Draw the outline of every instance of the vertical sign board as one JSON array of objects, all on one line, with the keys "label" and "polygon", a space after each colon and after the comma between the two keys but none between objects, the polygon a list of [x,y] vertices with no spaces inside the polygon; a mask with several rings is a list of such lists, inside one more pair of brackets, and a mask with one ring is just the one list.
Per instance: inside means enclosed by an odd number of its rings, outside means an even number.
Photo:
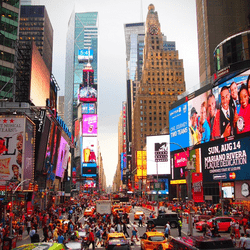
[{"label": "vertical sign board", "polygon": [[193,198],[194,202],[204,202],[203,195],[203,174],[201,173],[192,173],[192,186]]}]

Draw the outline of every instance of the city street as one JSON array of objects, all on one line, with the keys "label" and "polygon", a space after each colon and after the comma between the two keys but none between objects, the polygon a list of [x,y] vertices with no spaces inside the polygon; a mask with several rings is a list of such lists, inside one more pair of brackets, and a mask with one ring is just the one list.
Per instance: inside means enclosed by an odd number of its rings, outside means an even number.
[{"label": "city street", "polygon": [[[131,238],[132,233],[132,229],[131,229],[134,222],[135,221],[137,226],[138,232],[138,237],[142,236],[146,231],[146,225],[144,222],[142,227],[138,227],[138,220],[134,220],[134,213],[137,211],[143,211],[145,214],[145,218],[149,217],[151,211],[147,209],[137,206],[135,206],[134,209],[132,208],[130,213],[129,214],[130,222],[128,225],[128,232]],[[23,236],[23,240],[17,242],[17,246],[19,246],[23,244],[27,244],[31,242],[30,238],[27,234],[27,231],[25,231]],[[182,236],[187,236],[188,230],[188,225],[186,219],[183,219]],[[140,249],[140,241],[135,241],[135,243],[131,245],[131,248],[136,250]],[[172,228],[170,234],[173,237],[178,237],[178,229],[176,228]],[[164,232],[164,227],[162,226],[158,226],[156,227],[157,231]],[[43,237],[42,229],[40,228],[38,232],[40,236],[40,241],[42,241]],[[197,232],[195,228],[193,230],[193,235],[197,235],[198,236],[203,234],[201,232]],[[230,237],[229,233],[221,233],[221,236],[226,237]],[[84,220],[83,216],[80,216],[80,220],[83,224]],[[166,209],[167,214],[168,213],[173,213],[167,209]],[[104,249],[104,247],[98,247],[95,249]]]}]

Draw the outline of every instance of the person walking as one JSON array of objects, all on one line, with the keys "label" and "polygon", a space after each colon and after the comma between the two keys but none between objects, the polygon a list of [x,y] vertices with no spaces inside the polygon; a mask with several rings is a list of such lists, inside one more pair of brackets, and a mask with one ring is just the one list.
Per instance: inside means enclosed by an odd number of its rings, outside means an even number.
[{"label": "person walking", "polygon": [[247,233],[246,237],[243,242],[243,249],[245,250],[249,249],[250,250],[250,235],[248,234]]},{"label": "person walking", "polygon": [[181,236],[182,222],[180,218],[178,220],[178,229],[179,235],[181,238]]},{"label": "person walking", "polygon": [[134,242],[133,238],[135,237],[137,240],[138,242],[139,240],[137,234],[138,231],[136,227],[136,223],[134,222],[132,229],[131,243],[132,242]]},{"label": "person walking", "polygon": [[47,242],[49,238],[48,233],[49,235],[49,230],[46,224],[43,229],[43,232],[44,238],[42,242]]},{"label": "person walking", "polygon": [[169,220],[165,226],[165,228],[164,233],[166,238],[168,238],[168,237],[170,234],[170,227]]},{"label": "person walking", "polygon": [[89,233],[88,240],[90,244],[89,245],[89,246],[92,245],[92,249],[95,249],[95,237],[93,231],[93,229],[91,229],[91,231]]},{"label": "person walking", "polygon": [[126,237],[130,237],[127,231],[127,224],[126,226],[125,222],[123,222],[122,225],[123,232],[125,236]]}]

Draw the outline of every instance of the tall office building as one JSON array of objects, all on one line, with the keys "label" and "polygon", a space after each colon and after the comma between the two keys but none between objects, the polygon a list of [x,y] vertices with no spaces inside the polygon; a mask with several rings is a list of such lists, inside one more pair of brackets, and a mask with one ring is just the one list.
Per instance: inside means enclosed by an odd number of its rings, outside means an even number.
[{"label": "tall office building", "polygon": [[65,103],[64,118],[66,123],[70,130],[72,129],[73,120],[77,118],[77,103],[79,87],[83,80],[83,70],[86,66],[86,62],[82,63],[78,61],[78,55],[80,50],[86,50],[90,49],[93,50],[93,60],[91,64],[94,71],[94,81],[96,85],[98,82],[98,13],[96,12],[77,13],[73,12],[70,18],[68,25],[66,48],[65,80]]},{"label": "tall office building", "polygon": [[51,75],[52,72],[52,65],[53,43],[53,29],[48,15],[45,6],[21,6],[20,19],[20,32],[19,36],[20,40],[19,40],[21,45],[31,41],[34,41],[47,67]]},{"label": "tall office building", "polygon": [[12,98],[13,94],[13,89],[14,75],[15,49],[16,41],[18,37],[19,11],[19,0],[14,0],[10,1],[6,0],[1,0],[0,3],[1,12],[0,29],[0,49],[1,53],[0,62],[0,99],[7,98]]},{"label": "tall office building", "polygon": [[198,35],[199,64],[199,70],[200,80],[201,84],[208,82],[211,76],[215,71],[213,61],[213,56],[214,50],[218,44],[228,37],[242,31],[249,30],[250,26],[250,0],[226,0],[196,0],[197,21]]},{"label": "tall office building", "polygon": [[[168,43],[166,42],[166,38],[161,31],[158,15],[152,3],[148,8],[148,12],[146,22],[145,39],[143,65],[142,72],[142,76],[136,96],[133,117],[133,140],[133,162],[135,165],[135,159],[136,151],[140,151],[144,149],[146,145],[146,136],[151,135],[159,134],[162,132],[169,132],[169,122],[168,115],[171,104],[177,100],[177,96],[185,90],[183,60],[178,58],[178,51],[173,49],[174,42]],[[167,48],[172,46],[172,50]]]}]

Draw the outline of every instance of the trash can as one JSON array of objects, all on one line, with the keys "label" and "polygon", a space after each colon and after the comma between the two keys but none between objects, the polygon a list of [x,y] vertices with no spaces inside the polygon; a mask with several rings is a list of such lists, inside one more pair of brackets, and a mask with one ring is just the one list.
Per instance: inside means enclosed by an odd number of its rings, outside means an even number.
[{"label": "trash can", "polygon": [[16,236],[8,236],[10,237],[6,237],[3,239],[3,243],[2,250],[10,250],[14,248],[16,248],[17,238]]}]

